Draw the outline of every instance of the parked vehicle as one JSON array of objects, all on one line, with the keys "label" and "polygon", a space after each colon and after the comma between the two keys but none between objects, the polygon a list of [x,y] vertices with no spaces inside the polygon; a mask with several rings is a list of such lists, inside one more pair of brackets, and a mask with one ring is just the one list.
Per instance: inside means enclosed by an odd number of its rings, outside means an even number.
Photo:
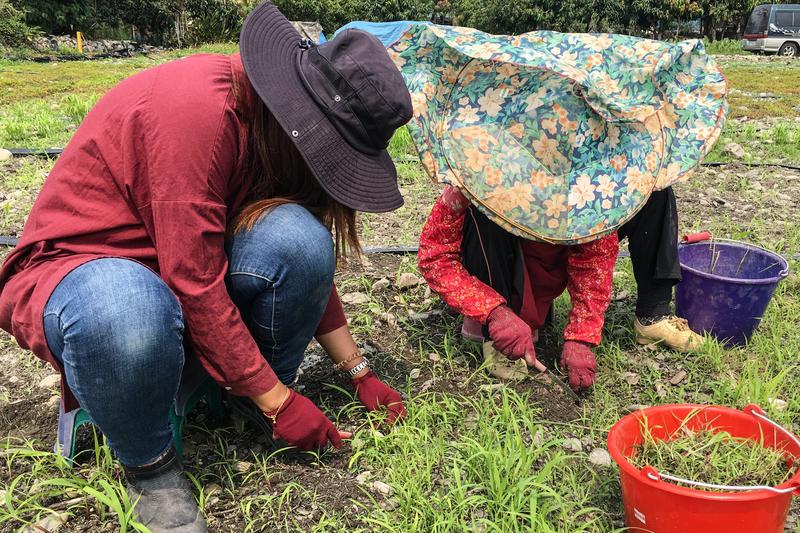
[{"label": "parked vehicle", "polygon": [[788,57],[800,57],[800,4],[764,4],[754,8],[746,25],[742,39],[742,48],[747,51],[756,52],[776,53]]}]

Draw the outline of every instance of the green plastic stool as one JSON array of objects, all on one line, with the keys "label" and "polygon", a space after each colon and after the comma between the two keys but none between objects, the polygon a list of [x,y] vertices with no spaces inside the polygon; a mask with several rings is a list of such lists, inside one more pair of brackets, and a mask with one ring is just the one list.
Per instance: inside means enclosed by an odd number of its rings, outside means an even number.
[{"label": "green plastic stool", "polygon": [[[221,398],[221,389],[207,374],[195,358],[187,358],[182,375],[178,391],[169,416],[173,431],[173,441],[177,454],[182,457],[183,453],[183,446],[182,441],[185,418],[194,408],[200,400],[205,400],[214,416],[222,417],[224,413]],[[57,441],[53,450],[67,459],[71,465],[74,461],[78,429],[83,425],[93,423],[88,413],[80,407],[65,413],[62,402],[59,412]]]}]

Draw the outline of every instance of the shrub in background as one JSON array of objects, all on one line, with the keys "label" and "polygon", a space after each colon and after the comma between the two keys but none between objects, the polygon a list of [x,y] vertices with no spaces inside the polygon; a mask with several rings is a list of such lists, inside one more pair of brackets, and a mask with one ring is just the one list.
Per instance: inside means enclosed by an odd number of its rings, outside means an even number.
[{"label": "shrub in background", "polygon": [[[749,13],[756,0],[272,0],[291,21],[319,21],[327,34],[350,21],[430,20],[440,23],[464,25],[499,34],[515,34],[541,29],[569,32],[619,32],[658,38],[675,38],[677,23],[699,20],[704,34],[715,40],[717,27],[733,27],[732,34]],[[243,19],[261,0],[119,0],[113,1],[83,0],[0,0],[0,6],[9,6],[12,1],[26,12],[26,23],[43,28],[46,33],[62,34],[82,31],[90,38],[103,38],[114,32],[130,35],[133,28],[150,44],[191,45],[207,42],[236,40]],[[11,15],[0,16],[4,28],[21,20],[17,10]]]},{"label": "shrub in background", "polygon": [[450,2],[446,0],[384,0],[380,1],[372,0],[274,0],[275,5],[291,20],[302,21],[319,21],[326,33],[331,33],[343,25],[354,20],[373,21],[418,20],[432,20],[436,22],[443,22],[447,20],[450,9]]},{"label": "shrub in background", "polygon": [[245,11],[240,5],[228,0],[186,0],[184,7],[186,24],[185,44],[194,45],[205,43],[222,41],[226,42],[238,40],[239,35]]},{"label": "shrub in background", "polygon": [[23,12],[11,4],[9,0],[0,0],[0,47],[20,48],[29,46],[32,38],[37,35],[38,31],[25,23],[25,17]]}]

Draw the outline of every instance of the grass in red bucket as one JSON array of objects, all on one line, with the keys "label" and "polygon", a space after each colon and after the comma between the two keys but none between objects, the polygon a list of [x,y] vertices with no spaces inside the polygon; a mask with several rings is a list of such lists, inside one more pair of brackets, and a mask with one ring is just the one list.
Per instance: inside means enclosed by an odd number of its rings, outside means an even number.
[{"label": "grass in red bucket", "polygon": [[[654,436],[645,418],[641,422],[641,431],[644,441],[636,447],[629,460],[635,467],[641,469],[649,465],[660,473],[708,484],[735,486],[777,486],[789,480],[797,470],[797,464],[788,464],[786,454],[779,449],[770,448],[757,441],[735,437],[724,431],[715,431],[709,423],[693,430],[685,423],[697,413],[692,413],[669,440],[662,440]],[[675,482],[680,486],[715,492],[726,492],[718,489],[707,488]]]}]

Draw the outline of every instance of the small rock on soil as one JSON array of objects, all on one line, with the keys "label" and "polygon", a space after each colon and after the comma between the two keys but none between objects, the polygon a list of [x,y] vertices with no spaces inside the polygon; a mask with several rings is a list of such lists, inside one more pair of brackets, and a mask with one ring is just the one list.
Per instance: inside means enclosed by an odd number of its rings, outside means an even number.
[{"label": "small rock on soil", "polygon": [[634,412],[648,408],[651,406],[644,404],[631,404],[627,406],[626,406],[623,411],[625,414],[629,414]]},{"label": "small rock on soil", "polygon": [[390,287],[391,283],[387,278],[382,278],[372,284],[372,292],[381,292],[385,290]]},{"label": "small rock on soil", "polygon": [[374,491],[385,496],[392,496],[395,490],[389,485],[381,481],[377,480],[372,482],[371,486]]},{"label": "small rock on soil", "polygon": [[787,406],[787,402],[785,400],[774,398],[768,398],[767,400],[769,405],[775,410],[780,412],[785,410]]},{"label": "small rock on soil", "polygon": [[631,372],[624,372],[619,376],[624,380],[630,385],[633,386],[638,384],[640,380],[640,376],[638,374]]},{"label": "small rock on soil", "polygon": [[361,305],[369,302],[369,296],[363,293],[357,292],[344,294],[341,298],[342,302],[347,304],[356,305]]},{"label": "small rock on soil", "polygon": [[23,530],[24,533],[40,533],[44,531],[51,533],[57,532],[65,522],[69,519],[70,515],[69,513],[57,513],[53,513],[48,515],[34,524],[30,525]]},{"label": "small rock on soil", "polygon": [[683,370],[681,370],[675,374],[670,380],[671,385],[677,385],[681,383],[687,376],[687,372]]},{"label": "small rock on soil", "polygon": [[50,374],[41,380],[37,386],[41,389],[48,390],[53,388],[58,387],[61,381],[61,378],[59,374]]},{"label": "small rock on soil", "polygon": [[419,277],[411,273],[404,273],[400,275],[397,281],[397,287],[401,289],[405,289],[414,287],[420,285],[421,281]]},{"label": "small rock on soil", "polygon": [[607,450],[600,448],[595,448],[589,455],[589,461],[593,464],[599,466],[610,466],[612,461],[611,457]]}]

